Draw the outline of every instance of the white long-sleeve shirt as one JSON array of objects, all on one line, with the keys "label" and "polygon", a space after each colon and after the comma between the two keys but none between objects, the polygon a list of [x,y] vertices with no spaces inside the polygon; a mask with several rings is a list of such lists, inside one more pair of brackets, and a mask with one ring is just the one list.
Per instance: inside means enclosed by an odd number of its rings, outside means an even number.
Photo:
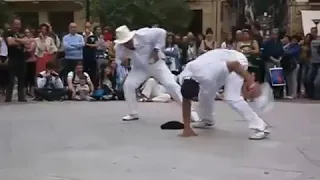
[{"label": "white long-sleeve shirt", "polygon": [[128,49],[121,44],[116,44],[115,46],[116,58],[122,60],[126,58],[130,58],[131,59],[131,63],[134,68],[146,68],[151,62],[151,53],[154,49],[158,49],[159,51],[159,57],[160,59],[164,59],[165,57],[163,53],[166,41],[166,32],[164,29],[158,28],[143,28],[138,30],[137,30],[133,39],[135,50],[132,50]]},{"label": "white long-sleeve shirt", "polygon": [[[60,78],[55,78],[57,77],[50,76],[51,79],[52,77],[52,82],[54,86],[56,89],[60,89],[64,88],[63,84]],[[37,87],[41,89],[41,88],[45,88],[46,80],[47,80],[46,77],[37,77]],[[43,71],[39,73],[40,75],[44,76],[46,73],[46,71]]]},{"label": "white long-sleeve shirt", "polygon": [[220,85],[219,88],[225,83],[226,78],[229,73],[226,63],[228,61],[238,61],[243,67],[248,66],[248,61],[246,57],[241,53],[234,50],[220,49],[215,49],[208,52],[200,56],[195,60],[188,63],[183,71],[179,76],[179,82],[182,83],[184,78],[191,77],[197,80],[201,84],[210,86],[212,82],[216,85]]}]

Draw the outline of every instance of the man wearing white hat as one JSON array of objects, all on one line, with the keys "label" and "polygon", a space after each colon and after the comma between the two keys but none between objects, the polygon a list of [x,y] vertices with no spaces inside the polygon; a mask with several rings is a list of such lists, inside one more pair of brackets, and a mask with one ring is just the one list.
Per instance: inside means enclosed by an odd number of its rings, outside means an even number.
[{"label": "man wearing white hat", "polygon": [[[264,139],[270,133],[267,128],[268,126],[252,109],[244,99],[242,93],[246,92],[244,81],[245,77],[250,86],[255,87],[259,86],[253,82],[253,77],[249,77],[246,71],[248,67],[248,59],[241,53],[233,50],[221,49],[215,49],[217,50],[212,50],[200,56],[195,60],[187,64],[186,69],[180,74],[180,79],[182,86],[181,91],[184,98],[183,111],[189,110],[184,105],[188,104],[188,99],[191,99],[195,96],[197,96],[200,89],[199,100],[199,114],[201,121],[197,122],[192,125],[195,128],[207,128],[214,125],[213,116],[214,104],[213,100],[216,92],[224,85],[225,87],[225,101],[240,115],[249,122],[249,129],[253,129],[253,133],[249,137],[250,139],[257,140]],[[196,134],[189,128],[188,122],[185,122],[185,130],[182,136],[191,136]],[[251,95],[254,93],[259,94],[257,97],[261,95],[259,91],[255,92],[246,93],[246,96]],[[189,119],[184,117],[185,121]],[[188,113],[184,113],[185,117]]]},{"label": "man wearing white hat", "polygon": [[[130,31],[126,25],[116,28],[116,37],[115,44],[116,58],[122,60],[129,58],[131,59],[132,70],[129,73],[124,84],[124,95],[131,111],[127,116],[123,117],[124,121],[138,120],[139,118],[137,111],[136,89],[146,80],[150,77],[152,77],[158,81],[165,88],[175,101],[181,104],[182,102],[182,97],[180,91],[180,87],[175,80],[174,77],[163,60],[165,57],[162,52],[165,46],[167,33],[164,29],[158,28],[143,28],[136,31]],[[197,113],[192,112],[192,119],[196,121],[198,118]]]}]

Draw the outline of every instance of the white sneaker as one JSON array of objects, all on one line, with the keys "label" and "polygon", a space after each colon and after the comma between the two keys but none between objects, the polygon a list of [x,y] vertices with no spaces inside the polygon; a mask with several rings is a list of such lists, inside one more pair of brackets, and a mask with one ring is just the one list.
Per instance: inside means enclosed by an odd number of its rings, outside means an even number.
[{"label": "white sneaker", "polygon": [[192,126],[193,128],[206,129],[210,128],[214,126],[214,122],[209,120],[203,120],[196,122],[192,124]]},{"label": "white sneaker", "polygon": [[268,126],[263,130],[263,131],[255,129],[252,129],[252,131],[249,137],[249,140],[262,140],[268,138],[268,137],[270,134],[270,130]]},{"label": "white sneaker", "polygon": [[122,120],[125,121],[129,121],[138,120],[139,118],[138,114],[128,114],[128,115],[123,117]]},{"label": "white sneaker", "polygon": [[200,121],[200,119],[198,115],[195,111],[192,111],[191,114],[191,122],[196,122]]}]

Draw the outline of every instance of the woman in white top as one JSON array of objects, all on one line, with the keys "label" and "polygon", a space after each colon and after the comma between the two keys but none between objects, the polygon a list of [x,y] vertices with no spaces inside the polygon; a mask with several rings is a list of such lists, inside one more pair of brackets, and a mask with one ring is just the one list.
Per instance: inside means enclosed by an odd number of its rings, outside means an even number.
[{"label": "woman in white top", "polygon": [[233,38],[232,35],[233,34],[228,34],[228,36],[225,40],[221,45],[221,48],[224,49],[235,50],[236,48],[236,43],[235,43]]},{"label": "woman in white top", "polygon": [[0,93],[3,94],[5,93],[5,89],[9,82],[9,78],[8,63],[8,59],[7,57],[8,53],[8,49],[5,40],[1,37],[2,35],[1,33],[0,40]]},{"label": "woman in white top", "polygon": [[57,52],[57,48],[52,38],[48,36],[49,29],[50,27],[46,24],[41,24],[39,29],[40,29],[39,37],[35,39],[36,45],[35,54],[37,58],[36,65],[36,71],[37,73],[41,72],[46,69],[45,67],[47,63],[48,62],[53,59],[54,56],[53,55]]}]

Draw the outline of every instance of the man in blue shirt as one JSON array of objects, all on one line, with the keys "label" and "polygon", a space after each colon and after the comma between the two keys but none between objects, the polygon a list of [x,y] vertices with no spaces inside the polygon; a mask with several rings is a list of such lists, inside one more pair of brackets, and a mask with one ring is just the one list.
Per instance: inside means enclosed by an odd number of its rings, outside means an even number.
[{"label": "man in blue shirt", "polygon": [[83,36],[79,34],[77,34],[77,27],[76,23],[70,23],[69,28],[69,34],[65,35],[63,38],[63,45],[65,53],[64,68],[64,77],[66,77],[66,76],[69,72],[74,70],[76,65],[78,62],[83,60],[83,48],[85,44]]}]

